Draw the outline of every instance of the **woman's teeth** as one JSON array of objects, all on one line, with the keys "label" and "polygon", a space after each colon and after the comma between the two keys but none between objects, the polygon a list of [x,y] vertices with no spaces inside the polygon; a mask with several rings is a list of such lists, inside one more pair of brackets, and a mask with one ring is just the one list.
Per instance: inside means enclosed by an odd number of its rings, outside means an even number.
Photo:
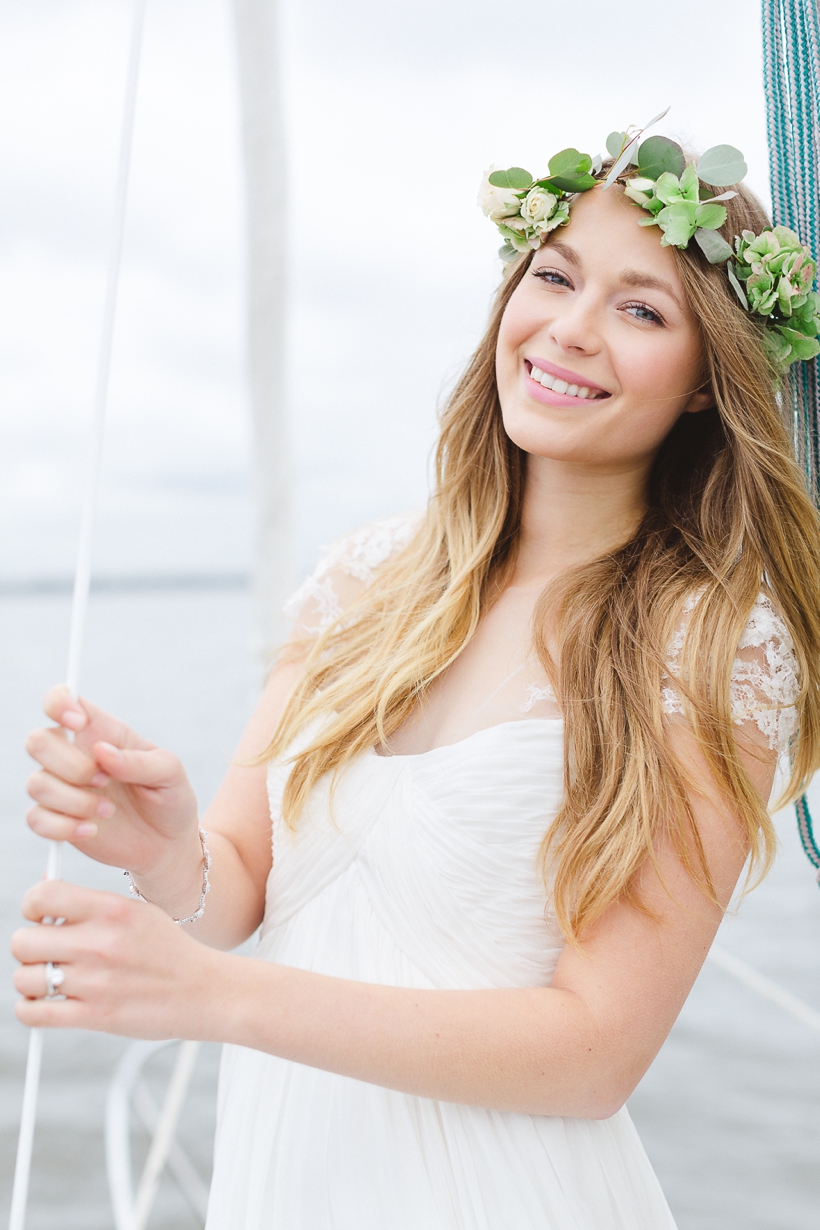
[{"label": "woman's teeth", "polygon": [[575,384],[571,384],[536,367],[532,365],[529,375],[544,387],[551,389],[557,393],[584,399],[598,399],[606,395],[604,391]]}]

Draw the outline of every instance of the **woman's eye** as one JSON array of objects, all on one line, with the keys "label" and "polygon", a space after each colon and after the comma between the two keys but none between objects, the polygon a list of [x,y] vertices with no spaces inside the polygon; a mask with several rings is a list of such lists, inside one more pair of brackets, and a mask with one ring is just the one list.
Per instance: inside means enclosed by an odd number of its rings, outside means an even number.
[{"label": "woman's eye", "polygon": [[562,273],[556,269],[540,268],[534,271],[534,276],[552,285],[570,286],[569,279]]},{"label": "woman's eye", "polygon": [[663,320],[655,310],[643,303],[629,303],[625,305],[625,310],[634,316],[638,320],[656,324],[663,324]]}]

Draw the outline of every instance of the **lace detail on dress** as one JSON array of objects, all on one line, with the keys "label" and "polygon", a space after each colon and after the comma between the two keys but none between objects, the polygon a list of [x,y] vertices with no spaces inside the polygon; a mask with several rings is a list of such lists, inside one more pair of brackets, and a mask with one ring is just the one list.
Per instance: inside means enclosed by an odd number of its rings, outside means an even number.
[{"label": "lace detail on dress", "polygon": [[[797,725],[796,701],[799,693],[798,665],[792,640],[785,623],[766,594],[761,593],[756,600],[741,638],[731,673],[731,709],[734,722],[738,725],[753,721],[771,749],[782,753],[787,751]],[[697,594],[687,599],[683,609],[683,618],[671,641],[667,657],[669,672],[662,689],[662,704],[667,713],[684,713],[683,700],[673,681],[680,671],[688,618],[701,595]]]},{"label": "lace detail on dress", "polygon": [[521,713],[528,713],[540,702],[544,701],[549,702],[556,702],[557,699],[553,688],[548,684],[542,687],[530,682],[527,687],[527,698],[520,708]]},{"label": "lace detail on dress", "polygon": [[367,585],[373,580],[377,569],[396,551],[407,545],[419,524],[420,514],[414,513],[396,516],[366,525],[328,547],[324,547],[317,567],[290,598],[283,609],[286,616],[297,621],[301,632],[307,635],[318,635],[333,624],[341,615],[343,607],[338,588],[338,576],[346,576]]}]

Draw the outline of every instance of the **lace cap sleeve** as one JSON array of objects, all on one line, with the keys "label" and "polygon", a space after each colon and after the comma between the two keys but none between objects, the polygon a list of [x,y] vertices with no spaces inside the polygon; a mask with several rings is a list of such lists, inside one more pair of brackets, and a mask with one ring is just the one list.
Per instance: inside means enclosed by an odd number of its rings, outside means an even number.
[{"label": "lace cap sleeve", "polygon": [[[731,712],[736,725],[754,724],[770,749],[782,754],[787,751],[797,725],[796,703],[799,693],[799,670],[792,640],[785,623],[767,595],[761,592],[756,600],[739,643],[731,674]],[[675,676],[679,674],[688,618],[698,599],[697,594],[686,601],[681,623],[674,636],[667,655],[668,674],[663,685],[663,707],[667,713],[684,713],[682,697],[674,684]]]},{"label": "lace cap sleeve", "polygon": [[415,513],[401,515],[370,523],[323,549],[318,565],[283,607],[284,614],[295,622],[295,633],[304,636],[317,636],[331,625],[341,614],[347,604],[373,580],[379,567],[395,552],[407,545],[420,522],[421,514]]}]

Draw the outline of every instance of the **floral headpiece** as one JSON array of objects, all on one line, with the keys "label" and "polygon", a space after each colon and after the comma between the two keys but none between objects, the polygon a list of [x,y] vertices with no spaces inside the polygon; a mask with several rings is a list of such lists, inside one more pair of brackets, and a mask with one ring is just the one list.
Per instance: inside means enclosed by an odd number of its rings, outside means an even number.
[{"label": "floral headpiece", "polygon": [[[499,253],[506,262],[515,259],[519,253],[538,249],[551,231],[569,221],[570,205],[575,196],[601,183],[605,190],[617,181],[623,184],[625,195],[649,214],[639,225],[660,227],[662,245],[685,249],[693,238],[711,264],[726,263],[727,275],[744,309],[764,319],[764,343],[775,365],[784,371],[792,362],[813,359],[820,351],[820,296],[812,290],[817,270],[815,259],[793,231],[781,226],[766,228],[758,235],[747,229],[734,239],[734,248],[718,233],[728,214],[721,202],[736,196],[734,191],[713,192],[741,182],[748,170],[742,154],[730,145],[715,146],[687,165],[681,145],[661,135],[642,140],[644,128],[611,133],[605,144],[614,163],[604,178],[602,160],[569,148],[549,159],[549,175],[536,180],[523,168],[489,169],[479,195],[479,205],[496,225],[505,242]],[[663,119],[665,111],[646,126]]]}]

